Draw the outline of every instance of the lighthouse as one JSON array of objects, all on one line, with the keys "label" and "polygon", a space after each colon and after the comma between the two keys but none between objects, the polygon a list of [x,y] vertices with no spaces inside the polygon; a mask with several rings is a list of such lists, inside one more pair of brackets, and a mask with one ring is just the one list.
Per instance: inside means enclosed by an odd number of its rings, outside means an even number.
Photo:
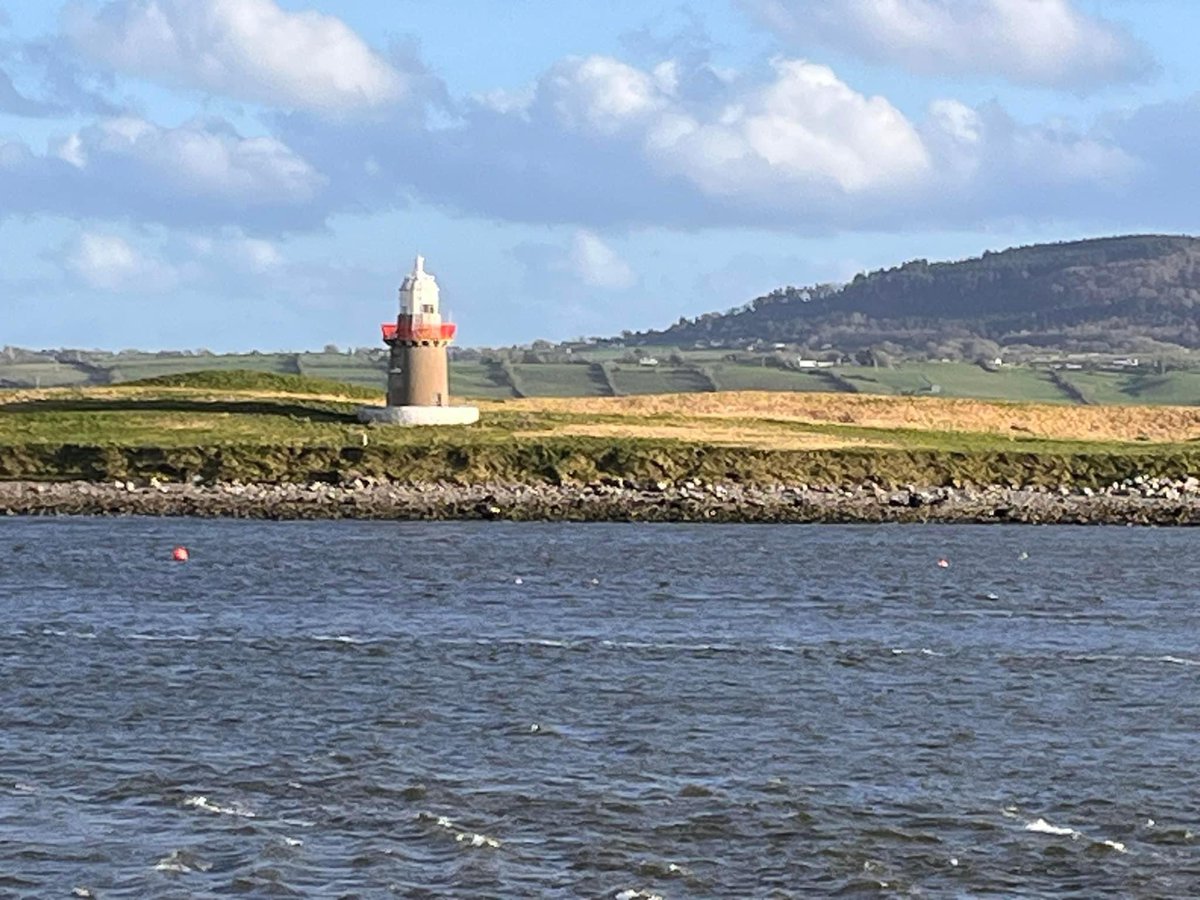
[{"label": "lighthouse", "polygon": [[383,407],[364,407],[358,416],[362,421],[407,425],[438,425],[469,424],[478,420],[478,408],[450,405],[448,369],[448,348],[456,335],[456,325],[443,321],[440,306],[440,291],[435,277],[425,270],[425,259],[418,254],[411,273],[404,278],[399,291],[399,313],[395,322],[382,325],[383,341],[390,347],[387,388],[387,405]]}]

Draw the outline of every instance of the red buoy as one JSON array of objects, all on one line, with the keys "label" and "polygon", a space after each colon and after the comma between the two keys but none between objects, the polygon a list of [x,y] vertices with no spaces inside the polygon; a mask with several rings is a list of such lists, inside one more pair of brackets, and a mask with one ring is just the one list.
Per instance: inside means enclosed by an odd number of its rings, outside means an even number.
[{"label": "red buoy", "polygon": [[184,547],[178,546],[173,549],[172,554],[173,560],[180,562],[185,562],[189,560],[189,551]]}]

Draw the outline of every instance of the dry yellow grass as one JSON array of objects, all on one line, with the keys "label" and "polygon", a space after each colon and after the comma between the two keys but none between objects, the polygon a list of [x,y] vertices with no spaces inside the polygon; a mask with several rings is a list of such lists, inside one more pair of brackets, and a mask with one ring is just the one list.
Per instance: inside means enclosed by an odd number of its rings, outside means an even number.
[{"label": "dry yellow grass", "polygon": [[723,392],[603,398],[538,398],[487,404],[493,408],[517,411],[636,416],[665,415],[701,418],[759,418],[815,424],[839,424],[873,428],[1027,435],[1050,439],[1074,440],[1174,442],[1200,438],[1200,407],[1066,406],[920,397],[884,397],[860,395],[777,392]]},{"label": "dry yellow grass", "polygon": [[570,436],[620,438],[666,439],[684,441],[701,441],[705,444],[783,450],[805,450],[836,449],[851,446],[883,446],[884,444],[841,438],[836,436],[766,428],[739,427],[732,424],[725,426],[710,419],[691,425],[644,425],[636,423],[589,423],[566,424],[552,429],[520,433],[522,438],[537,438]]}]

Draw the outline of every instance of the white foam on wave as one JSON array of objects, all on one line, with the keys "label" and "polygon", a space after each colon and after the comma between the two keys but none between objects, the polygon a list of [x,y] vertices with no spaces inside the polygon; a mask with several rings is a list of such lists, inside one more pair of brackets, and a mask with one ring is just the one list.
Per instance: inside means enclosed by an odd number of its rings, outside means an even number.
[{"label": "white foam on wave", "polygon": [[154,867],[155,871],[177,874],[185,874],[191,872],[207,872],[212,868],[211,864],[195,858],[189,854],[174,850],[165,857],[157,862]]},{"label": "white foam on wave", "polygon": [[159,635],[140,633],[133,633],[127,636],[129,640],[148,642],[184,642],[188,643],[201,642],[205,639],[199,635],[189,635],[185,634],[181,635],[163,634]]},{"label": "white foam on wave", "polygon": [[[98,638],[97,634],[93,632],[71,632],[47,627],[43,627],[40,632],[42,636],[71,638],[83,640],[94,640]],[[17,636],[27,636],[28,632],[23,631],[13,633]]]},{"label": "white foam on wave", "polygon": [[615,893],[614,900],[664,900],[663,896],[645,889],[625,889]]},{"label": "white foam on wave", "polygon": [[630,650],[674,651],[687,652],[711,652],[734,653],[747,649],[734,645],[719,643],[694,643],[623,641],[602,640],[599,645],[605,649]]},{"label": "white foam on wave", "polygon": [[338,635],[316,634],[310,636],[312,640],[320,642],[327,642],[358,645],[369,643],[367,640],[357,638],[347,635]]},{"label": "white foam on wave", "polygon": [[489,836],[478,833],[458,833],[456,836],[456,841],[461,842],[468,842],[471,846],[478,847],[486,846],[492,848],[499,848],[501,845],[498,840]]},{"label": "white foam on wave", "polygon": [[207,797],[200,795],[184,799],[183,805],[212,813],[247,818],[255,818],[256,814],[251,811],[238,807],[223,807],[209,801]]},{"label": "white foam on wave", "polygon": [[471,831],[460,831],[454,822],[446,816],[439,816],[435,817],[426,813],[419,813],[418,818],[424,820],[432,820],[436,826],[452,833],[456,842],[465,844],[474,847],[498,849],[502,846],[501,841],[491,836]]},{"label": "white foam on wave", "polygon": [[1078,830],[1069,827],[1053,825],[1041,817],[1025,824],[1025,830],[1031,832],[1065,837],[1069,837],[1073,840],[1087,840],[1096,846],[1103,846],[1120,853],[1126,853],[1127,849],[1125,844],[1119,841],[1103,839],[1095,840],[1089,838]]},{"label": "white foam on wave", "polygon": [[945,655],[928,648],[911,649],[901,648],[893,648],[890,652],[894,655],[919,655],[929,657],[942,657]]},{"label": "white foam on wave", "polygon": [[1043,818],[1039,818],[1025,825],[1025,831],[1061,836],[1069,836],[1073,838],[1078,838],[1084,836],[1079,832],[1073,828],[1052,825]]},{"label": "white foam on wave", "polygon": [[1163,655],[1156,660],[1171,664],[1189,666],[1200,666],[1200,660],[1189,659],[1168,655]]}]

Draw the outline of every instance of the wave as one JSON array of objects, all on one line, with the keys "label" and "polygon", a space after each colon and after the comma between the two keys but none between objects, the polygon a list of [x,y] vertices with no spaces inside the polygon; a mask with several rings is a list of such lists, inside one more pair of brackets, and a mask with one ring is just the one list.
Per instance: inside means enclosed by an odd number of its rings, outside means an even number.
[{"label": "wave", "polygon": [[1040,817],[1025,824],[1025,831],[1056,836],[1069,837],[1073,840],[1086,840],[1096,846],[1103,846],[1120,853],[1126,853],[1127,849],[1125,844],[1119,841],[1104,839],[1093,839],[1089,838],[1081,832],[1073,828],[1054,825]]},{"label": "wave", "polygon": [[183,806],[199,809],[207,812],[244,818],[257,818],[255,813],[240,807],[225,807],[212,803],[203,794],[186,798],[183,802]]},{"label": "wave", "polygon": [[157,871],[175,874],[184,874],[192,872],[207,872],[212,868],[212,864],[204,861],[186,851],[174,850],[165,857],[157,862],[153,868]]},{"label": "wave", "polygon": [[1200,660],[1167,654],[1155,656],[1145,655],[1099,654],[1075,654],[1058,657],[1066,662],[1087,663],[1116,662],[1120,663],[1127,662],[1156,663],[1191,667],[1200,666]]},{"label": "wave", "polygon": [[445,816],[435,816],[423,812],[418,814],[418,821],[432,821],[436,827],[449,832],[454,835],[455,842],[466,844],[473,847],[498,849],[503,845],[499,839],[482,833],[459,830],[458,826],[449,818]]}]

